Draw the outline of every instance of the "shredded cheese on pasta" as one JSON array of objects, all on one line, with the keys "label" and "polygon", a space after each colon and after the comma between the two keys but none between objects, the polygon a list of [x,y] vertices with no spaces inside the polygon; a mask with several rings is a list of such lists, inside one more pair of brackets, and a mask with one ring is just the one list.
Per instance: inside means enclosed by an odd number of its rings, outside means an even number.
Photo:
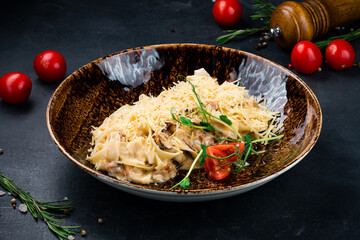
[{"label": "shredded cheese on pasta", "polygon": [[[92,140],[93,148],[87,160],[95,165],[96,170],[105,170],[112,176],[117,178],[144,184],[166,181],[176,175],[177,169],[174,163],[175,160],[180,169],[188,169],[193,160],[200,150],[200,144],[215,145],[214,134],[182,125],[173,119],[170,113],[171,109],[175,108],[178,115],[188,117],[195,125],[204,119],[198,110],[198,102],[189,84],[182,80],[169,89],[163,91],[157,97],[141,95],[138,101],[132,105],[124,105],[112,114],[98,127],[94,127],[92,134]],[[280,126],[275,121],[277,113],[269,110],[253,97],[249,97],[245,88],[230,82],[225,82],[219,85],[216,79],[211,77],[204,69],[198,69],[193,76],[188,76],[189,80],[196,86],[196,90],[206,110],[216,116],[225,115],[233,122],[232,126],[242,134],[251,134],[255,139],[273,137]],[[218,130],[222,132],[222,137],[237,139],[236,135],[228,125],[209,116],[210,123]]]}]

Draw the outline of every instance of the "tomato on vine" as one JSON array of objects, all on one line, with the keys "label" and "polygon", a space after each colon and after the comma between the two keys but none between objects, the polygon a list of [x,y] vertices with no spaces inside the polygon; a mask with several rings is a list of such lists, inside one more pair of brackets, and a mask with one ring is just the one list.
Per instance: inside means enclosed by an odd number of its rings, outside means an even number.
[{"label": "tomato on vine", "polygon": [[329,64],[331,68],[338,71],[346,69],[353,65],[353,64],[355,60],[355,51],[353,47],[348,41],[342,39],[338,39],[333,41],[327,46],[325,53],[325,56],[328,64]]},{"label": "tomato on vine", "polygon": [[34,69],[39,78],[47,82],[55,82],[60,80],[64,78],[66,71],[66,62],[64,58],[59,52],[51,50],[48,50],[38,54],[35,58],[33,63]]},{"label": "tomato on vine", "polygon": [[301,41],[295,45],[291,53],[291,58],[292,66],[298,71],[305,74],[311,74],[315,72],[321,66],[322,60],[322,55],[320,49],[313,43],[309,41]]},{"label": "tomato on vine", "polygon": [[212,12],[215,19],[220,25],[225,26],[232,26],[236,24],[241,19],[242,15],[242,6],[238,0],[217,0],[213,6]]},{"label": "tomato on vine", "polygon": [[5,101],[11,104],[19,104],[24,102],[29,98],[32,88],[32,83],[29,77],[26,75],[22,73],[18,72],[12,72],[4,75],[0,78],[0,98],[1,98]]}]

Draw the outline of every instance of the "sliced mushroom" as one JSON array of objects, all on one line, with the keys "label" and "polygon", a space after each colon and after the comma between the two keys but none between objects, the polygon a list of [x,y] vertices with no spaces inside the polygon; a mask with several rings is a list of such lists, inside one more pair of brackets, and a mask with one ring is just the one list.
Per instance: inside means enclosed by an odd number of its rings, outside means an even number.
[{"label": "sliced mushroom", "polygon": [[168,135],[162,132],[160,132],[160,133],[156,135],[154,139],[157,145],[162,149],[171,149],[175,146],[174,145],[170,140]]},{"label": "sliced mushroom", "polygon": [[164,123],[166,124],[165,128],[162,131],[170,135],[173,135],[171,134],[175,133],[176,129],[176,125],[172,122],[168,121]]}]

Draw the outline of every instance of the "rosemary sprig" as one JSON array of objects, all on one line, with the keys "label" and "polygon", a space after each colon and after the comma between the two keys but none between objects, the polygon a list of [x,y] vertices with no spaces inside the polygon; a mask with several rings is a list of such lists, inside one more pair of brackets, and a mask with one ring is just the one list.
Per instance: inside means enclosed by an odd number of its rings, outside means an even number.
[{"label": "rosemary sprig", "polygon": [[67,226],[59,225],[63,223],[57,218],[66,216],[63,214],[55,214],[50,212],[61,212],[68,211],[72,210],[72,207],[68,201],[69,200],[65,200],[46,202],[41,202],[37,200],[33,197],[26,191],[17,186],[12,180],[0,172],[0,184],[4,189],[8,191],[14,196],[19,197],[22,202],[27,206],[29,211],[35,219],[41,219],[47,224],[49,228],[60,240],[67,239],[69,235],[76,234],[70,229],[75,229],[81,226]]},{"label": "rosemary sprig", "polygon": [[315,42],[316,45],[321,49],[325,47],[329,44],[331,43],[331,41],[338,39],[343,39],[347,41],[351,41],[355,39],[360,37],[360,28],[352,32],[342,35],[332,37],[326,40],[322,41]]},{"label": "rosemary sprig", "polygon": [[275,6],[269,2],[264,0],[253,0],[254,4],[253,3],[253,8],[257,9],[261,9],[260,10],[255,12],[255,14],[251,15],[251,19],[254,20],[262,19],[264,21],[264,25],[267,27],[269,27],[270,22],[270,18],[272,14],[275,9]]},{"label": "rosemary sprig", "polygon": [[216,41],[220,44],[224,44],[232,39],[237,36],[251,35],[264,31],[268,31],[270,28],[270,18],[275,8],[275,6],[269,2],[265,0],[253,0],[253,8],[258,9],[252,16],[251,14],[251,19],[254,20],[262,19],[263,21],[264,26],[259,28],[251,28],[236,30],[229,30],[223,31],[229,33],[224,35],[217,38]]},{"label": "rosemary sprig", "polygon": [[225,33],[228,32],[228,34],[223,35],[217,38],[216,41],[220,44],[224,44],[232,39],[237,36],[242,35],[251,35],[268,30],[270,28],[266,27],[261,27],[263,28],[252,28],[236,30],[228,30],[224,31]]}]

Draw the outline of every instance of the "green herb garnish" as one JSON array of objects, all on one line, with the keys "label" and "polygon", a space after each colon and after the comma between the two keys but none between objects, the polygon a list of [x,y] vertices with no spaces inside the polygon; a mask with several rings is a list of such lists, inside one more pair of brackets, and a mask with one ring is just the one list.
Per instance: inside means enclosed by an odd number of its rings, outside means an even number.
[{"label": "green herb garnish", "polygon": [[35,219],[41,219],[47,224],[49,228],[60,240],[69,238],[67,236],[77,234],[70,229],[75,229],[81,226],[61,226],[62,222],[58,218],[66,216],[63,214],[55,214],[52,212],[64,213],[64,212],[72,210],[72,207],[68,201],[69,200],[64,200],[48,202],[41,202],[37,200],[33,197],[26,191],[20,188],[9,178],[0,172],[0,184],[3,188],[11,193],[14,197],[19,197],[22,202],[27,206],[29,211]]},{"label": "green herb garnish", "polygon": [[235,162],[232,162],[233,167],[232,170],[233,173],[238,173],[242,171],[245,166],[247,160],[251,150],[253,146],[252,144],[251,137],[250,135],[245,135],[245,140],[244,153],[239,156]]},{"label": "green herb garnish", "polygon": [[196,163],[202,155],[203,153],[203,149],[201,149],[199,153],[195,159],[194,160],[188,172],[184,178],[179,182],[170,188],[170,191],[179,185],[183,189],[187,189],[190,185],[190,181],[189,176],[191,173]]},{"label": "green herb garnish", "polygon": [[265,0],[253,0],[253,8],[258,9],[253,15],[251,15],[252,20],[255,20],[262,19],[263,21],[264,26],[262,27],[255,28],[251,28],[236,30],[229,30],[223,31],[228,34],[226,34],[217,38],[216,41],[220,44],[224,44],[232,39],[237,36],[252,35],[260,32],[269,31],[270,27],[270,18],[275,8],[275,6],[267,1]]},{"label": "green herb garnish", "polygon": [[202,126],[194,125],[191,120],[187,118],[182,116],[179,119],[177,116],[176,109],[174,108],[173,107],[170,111],[172,118],[177,122],[186,126],[192,127],[194,128],[206,130],[211,131],[211,128],[208,126],[200,125]]},{"label": "green herb garnish", "polygon": [[360,28],[356,30],[343,35],[335,36],[323,41],[318,41],[314,43],[321,49],[327,46],[334,40],[338,39],[342,39],[347,41],[351,41],[360,37]]},{"label": "green herb garnish", "polygon": [[203,166],[204,162],[205,164],[205,158],[206,160],[207,154],[206,152],[207,146],[202,144],[201,145],[202,154],[200,155],[199,164],[200,162],[200,167]]},{"label": "green herb garnish", "polygon": [[[220,160],[225,160],[230,158],[234,156],[238,156],[235,162],[230,162],[232,166],[231,171],[235,173],[241,172],[245,165],[249,155],[251,151],[252,152],[257,155],[259,154],[253,148],[253,143],[272,140],[278,139],[284,136],[282,135],[278,136],[264,139],[252,140],[250,135],[245,135],[243,138],[241,135],[232,125],[233,125],[232,121],[225,115],[215,116],[205,110],[199,96],[196,91],[196,87],[186,77],[182,76],[191,85],[193,93],[195,94],[198,103],[198,107],[199,111],[206,121],[200,121],[200,126],[193,124],[189,118],[183,117],[178,118],[176,115],[176,111],[173,107],[170,111],[172,118],[179,123],[188,126],[200,129],[207,131],[216,132],[214,131],[220,132],[213,127],[209,122],[209,116],[223,122],[231,128],[236,134],[241,141],[245,141],[244,151],[240,151],[240,149],[235,145],[235,152],[225,157],[217,157],[209,155],[206,152],[208,146],[201,144],[201,149],[199,153],[193,162],[188,172],[184,178],[179,182],[170,188],[171,190],[180,185],[181,189],[187,189],[190,185],[190,181],[189,177],[198,159],[200,166],[203,166],[207,157],[208,157]],[[237,142],[240,140],[235,140],[231,139],[216,137],[218,141],[226,140],[227,141]],[[221,164],[225,165],[225,164],[229,165],[229,161],[221,161],[219,165]]]}]

